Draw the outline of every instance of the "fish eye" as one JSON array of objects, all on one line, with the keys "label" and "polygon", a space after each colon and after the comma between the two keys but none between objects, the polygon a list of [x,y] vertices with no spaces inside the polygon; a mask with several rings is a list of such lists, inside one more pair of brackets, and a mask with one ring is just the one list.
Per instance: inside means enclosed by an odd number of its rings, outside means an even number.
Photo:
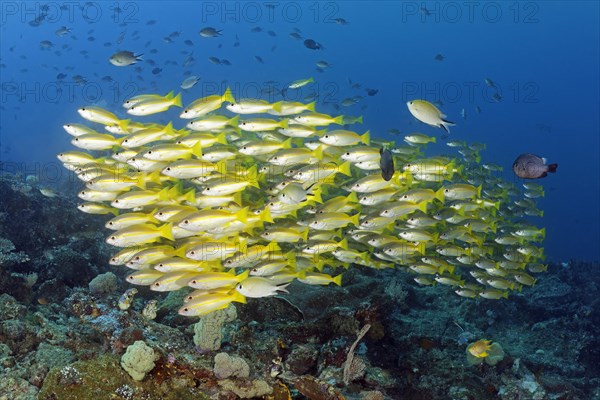
[{"label": "fish eye", "polygon": [[189,311],[188,308],[184,308],[184,312],[188,312]]},{"label": "fish eye", "polygon": [[208,187],[207,186],[206,191],[209,191],[210,189],[210,187]]},{"label": "fish eye", "polygon": [[445,193],[449,193],[450,190],[449,189],[445,189],[444,192]]},{"label": "fish eye", "polygon": [[116,240],[116,237],[115,236],[111,236],[111,240],[114,240],[112,241]]},{"label": "fish eye", "polygon": [[189,220],[184,220],[183,224],[184,223],[185,224],[189,224]]},{"label": "fish eye", "polygon": [[191,255],[195,255],[195,251],[190,251],[189,255],[190,254]]},{"label": "fish eye", "polygon": [[151,154],[152,152],[150,149],[147,153],[147,154]]},{"label": "fish eye", "polygon": [[172,169],[169,167],[167,167],[166,170],[169,171]]},{"label": "fish eye", "polygon": [[159,282],[155,282],[154,284],[157,288],[158,286],[159,288],[160,284]]},{"label": "fish eye", "polygon": [[112,226],[113,224],[113,222],[109,222],[108,224]]},{"label": "fish eye", "polygon": [[85,108],[81,108],[81,111],[86,111],[86,109]]},{"label": "fish eye", "polygon": [[269,232],[265,232],[264,234],[265,236],[269,236],[271,234]]}]

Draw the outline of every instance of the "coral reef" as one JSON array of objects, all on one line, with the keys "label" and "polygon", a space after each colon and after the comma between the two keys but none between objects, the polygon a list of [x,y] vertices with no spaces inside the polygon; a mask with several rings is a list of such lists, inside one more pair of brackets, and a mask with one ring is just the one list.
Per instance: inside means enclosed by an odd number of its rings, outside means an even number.
[{"label": "coral reef", "polygon": [[[46,198],[34,190],[24,192],[11,190],[18,177],[0,178],[0,188],[7,191],[0,202],[0,210],[16,210],[19,201],[24,209],[34,208],[35,218],[25,218],[22,226],[0,224],[0,236],[15,244],[9,255],[23,251],[29,260],[0,267],[0,399],[199,399],[232,399],[259,396],[276,400],[292,398],[399,399],[558,399],[581,400],[600,399],[600,300],[597,295],[600,279],[599,264],[573,262],[549,265],[548,270],[526,294],[513,294],[508,301],[473,301],[411,284],[412,275],[390,270],[348,270],[342,287],[318,288],[292,284],[289,295],[241,303],[222,311],[218,321],[205,322],[176,315],[184,293],[171,293],[158,303],[154,321],[141,314],[148,301],[156,299],[154,293],[142,287],[127,310],[118,309],[118,300],[126,286],[93,295],[88,285],[95,276],[113,271],[105,262],[108,255],[100,237],[90,232],[101,230],[96,218],[78,212],[64,197]],[[120,365],[121,358],[135,341],[142,341],[154,350],[154,366],[141,381],[135,381]],[[464,354],[468,343],[483,338],[502,344],[506,356],[495,365],[469,365]],[[353,358],[362,362],[361,373],[344,386],[343,371],[348,355],[360,329],[368,324],[372,326],[354,346]],[[54,219],[71,221],[53,228],[39,222]],[[27,230],[38,233],[31,247],[26,244]],[[35,273],[39,279],[28,286],[22,276]]]},{"label": "coral reef", "polygon": [[152,370],[159,355],[155,353],[153,349],[145,344],[143,341],[136,341],[133,345],[128,346],[126,351],[121,358],[120,364],[126,372],[127,371],[132,378],[137,381],[141,381],[148,372]]}]

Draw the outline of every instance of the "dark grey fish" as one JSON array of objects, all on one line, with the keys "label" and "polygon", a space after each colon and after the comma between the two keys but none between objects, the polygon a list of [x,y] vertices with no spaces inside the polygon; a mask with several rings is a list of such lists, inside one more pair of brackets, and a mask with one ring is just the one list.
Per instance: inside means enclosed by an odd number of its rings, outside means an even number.
[{"label": "dark grey fish", "polygon": [[323,47],[321,44],[311,39],[306,39],[304,42],[304,46],[310,49],[317,50],[322,49]]},{"label": "dark grey fish", "polygon": [[206,27],[202,29],[201,29],[199,33],[202,37],[210,38],[215,37],[222,35],[222,30],[218,30],[212,27]]},{"label": "dark grey fish", "polygon": [[519,177],[525,179],[536,179],[546,177],[548,172],[555,173],[559,164],[546,164],[546,159],[529,153],[519,155],[513,164],[513,172]]},{"label": "dark grey fish", "polygon": [[382,147],[380,150],[380,165],[382,177],[385,181],[390,181],[395,171],[394,160],[392,154],[389,150]]}]

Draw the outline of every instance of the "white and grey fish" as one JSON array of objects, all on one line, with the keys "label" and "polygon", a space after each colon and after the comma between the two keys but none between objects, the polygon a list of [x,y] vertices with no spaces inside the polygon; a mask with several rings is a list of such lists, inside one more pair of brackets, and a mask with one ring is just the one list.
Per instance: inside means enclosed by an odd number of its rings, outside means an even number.
[{"label": "white and grey fish", "polygon": [[113,54],[109,59],[110,63],[116,66],[122,67],[131,65],[137,62],[142,60],[141,57],[144,54],[137,54],[137,55],[130,51],[120,51]]}]

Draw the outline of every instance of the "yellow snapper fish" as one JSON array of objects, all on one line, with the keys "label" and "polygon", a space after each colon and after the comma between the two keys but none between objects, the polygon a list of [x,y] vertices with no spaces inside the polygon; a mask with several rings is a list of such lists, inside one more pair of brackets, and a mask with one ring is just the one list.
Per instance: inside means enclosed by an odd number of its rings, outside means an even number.
[{"label": "yellow snapper fish", "polygon": [[370,132],[368,131],[363,134],[364,135],[359,135],[354,132],[346,130],[336,130],[332,131],[329,131],[319,138],[319,141],[332,146],[347,146],[354,145],[358,143],[364,143],[367,147],[370,142]]},{"label": "yellow snapper fish", "polygon": [[269,113],[275,109],[281,110],[282,102],[277,102],[272,104],[264,100],[258,99],[242,99],[242,100],[228,104],[225,108],[230,111],[237,114],[250,114],[265,113]]},{"label": "yellow snapper fish", "polygon": [[116,116],[115,114],[104,109],[100,107],[94,106],[86,106],[78,109],[78,113],[84,118],[92,122],[93,122],[105,125],[118,124],[120,120]]},{"label": "yellow snapper fish", "polygon": [[92,133],[95,134],[100,133],[85,125],[72,123],[73,124],[67,124],[63,125],[64,130],[71,135],[75,137],[85,135],[83,134],[88,134]]},{"label": "yellow snapper fish", "polygon": [[133,225],[115,232],[106,239],[107,243],[117,247],[127,247],[156,242],[162,238],[173,240],[171,224],[165,224],[160,226],[156,226],[149,224],[140,224],[138,225]]},{"label": "yellow snapper fish", "polygon": [[224,95],[212,95],[202,98],[196,100],[184,108],[179,118],[188,119],[197,118],[221,107],[224,102],[235,103],[235,100],[228,86],[223,94]]},{"label": "yellow snapper fish", "polygon": [[214,311],[226,308],[233,302],[246,303],[246,297],[235,290],[230,293],[209,293],[195,297],[180,308],[178,312],[180,315],[192,317],[195,316],[200,316],[208,314]]},{"label": "yellow snapper fish", "polygon": [[239,293],[246,297],[257,298],[273,296],[285,293],[289,293],[286,289],[289,283],[277,285],[267,278],[257,276],[253,276],[245,279],[236,285],[235,290]]},{"label": "yellow snapper fish", "polygon": [[[497,300],[535,284],[538,275],[547,269],[541,244],[546,230],[522,221],[523,215],[539,216],[535,199],[542,196],[541,186],[529,185],[521,188],[490,173],[499,169],[491,164],[479,165],[483,144],[452,142],[450,147],[456,156],[425,156],[426,146],[436,138],[416,133],[406,135],[404,146],[328,125],[359,123],[363,119],[316,113],[313,100],[308,103],[285,101],[273,103],[262,100],[234,100],[230,90],[202,98],[190,104],[181,114],[190,129],[174,129],[174,121],[163,124],[118,119],[116,115],[97,107],[84,107],[80,113],[87,120],[104,125],[109,135],[72,122],[63,127],[83,147],[81,151],[62,152],[57,158],[87,186],[77,196],[83,199],[82,212],[117,215],[105,224],[112,232],[106,241],[120,249],[108,262],[130,269],[126,281],[158,291],[194,289],[185,299],[184,315],[203,315],[249,297],[264,297],[281,293],[291,281],[312,285],[341,284],[341,276],[336,268],[400,268],[416,275],[416,284],[454,287],[453,294],[468,298]],[[140,95],[125,101],[124,109],[150,104],[155,112],[166,106],[160,103],[177,96]],[[384,179],[382,169],[390,159],[405,168],[395,169]],[[251,115],[241,130],[240,114]],[[224,109],[236,113],[233,117],[219,114]],[[387,160],[382,161],[382,147]]]},{"label": "yellow snapper fish", "polygon": [[165,96],[152,99],[146,98],[145,100],[139,101],[127,109],[127,114],[138,116],[145,116],[161,112],[168,110],[171,106],[182,107],[181,97],[181,93],[174,96],[172,92]]},{"label": "yellow snapper fish", "polygon": [[454,126],[455,124],[444,119],[447,116],[441,112],[436,106],[429,102],[424,100],[411,100],[406,103],[410,112],[415,118],[424,123],[434,127],[443,128],[448,133],[450,133],[449,128],[450,126]]}]

